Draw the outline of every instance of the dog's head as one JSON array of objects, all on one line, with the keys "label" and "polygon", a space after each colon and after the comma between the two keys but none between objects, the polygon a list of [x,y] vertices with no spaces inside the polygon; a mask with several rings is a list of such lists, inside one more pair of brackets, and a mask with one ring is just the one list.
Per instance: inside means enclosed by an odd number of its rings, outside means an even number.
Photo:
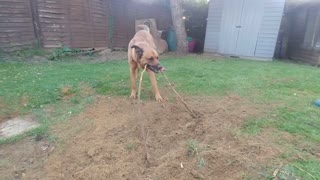
[{"label": "dog's head", "polygon": [[156,73],[160,72],[158,71],[163,71],[164,69],[161,65],[159,61],[159,55],[157,51],[155,49],[151,48],[140,48],[139,46],[135,45],[131,46],[131,48],[135,49],[135,51],[138,61],[138,62],[143,68],[146,64],[148,69]]}]

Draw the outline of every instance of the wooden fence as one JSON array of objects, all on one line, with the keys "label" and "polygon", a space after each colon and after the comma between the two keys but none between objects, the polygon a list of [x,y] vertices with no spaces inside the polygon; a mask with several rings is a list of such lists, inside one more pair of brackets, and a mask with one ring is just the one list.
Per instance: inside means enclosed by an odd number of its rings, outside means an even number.
[{"label": "wooden fence", "polygon": [[125,48],[135,32],[135,20],[145,18],[156,18],[158,25],[158,29],[167,29],[171,23],[171,18],[169,9],[165,7],[157,5],[140,3],[132,0],[0,0],[0,50],[10,51],[37,46],[47,48],[54,48],[66,46],[73,48],[102,48],[106,47],[117,48]]},{"label": "wooden fence", "polygon": [[62,44],[71,47],[76,47],[80,48],[89,47],[107,47],[108,19],[108,6],[106,0],[70,0],[66,1],[62,0],[38,0],[38,11],[40,28],[42,33],[42,37],[43,47],[50,48],[60,47]]},{"label": "wooden fence", "polygon": [[[155,1],[155,3],[147,3],[145,4],[130,0],[115,0],[117,1],[112,1],[110,6],[112,10],[111,14],[113,15],[113,23],[112,46],[118,48],[127,48],[128,43],[135,33],[135,20],[150,18],[155,19],[157,24],[157,28],[160,30],[167,30],[172,23],[171,14],[170,8],[160,3],[160,4]],[[164,2],[164,0],[160,0],[160,2]]]},{"label": "wooden fence", "polygon": [[1,49],[10,51],[18,49],[32,47],[36,45],[46,48],[55,48],[65,46],[76,48],[95,47],[108,47],[108,19],[109,15],[108,2],[107,0],[32,0],[0,0],[0,47]]},{"label": "wooden fence", "polygon": [[0,48],[4,50],[14,50],[22,48],[31,47],[36,43],[36,39],[34,31],[33,20],[32,15],[31,4],[29,0],[0,0]]}]

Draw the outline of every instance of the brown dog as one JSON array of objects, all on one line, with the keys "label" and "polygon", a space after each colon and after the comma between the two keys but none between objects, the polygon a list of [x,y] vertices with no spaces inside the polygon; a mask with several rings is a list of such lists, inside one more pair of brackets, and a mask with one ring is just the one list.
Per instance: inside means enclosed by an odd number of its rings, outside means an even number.
[{"label": "brown dog", "polygon": [[154,94],[157,101],[162,101],[162,98],[159,92],[155,75],[154,74],[165,69],[160,65],[159,60],[159,55],[156,49],[157,48],[151,35],[148,27],[144,25],[139,25],[144,29],[139,31],[138,31],[130,42],[128,48],[128,61],[130,68],[131,90],[131,94],[130,98],[135,100],[136,96],[136,80],[138,76],[138,68],[144,69],[145,65],[147,65],[147,71],[149,75],[150,80],[153,87]]}]

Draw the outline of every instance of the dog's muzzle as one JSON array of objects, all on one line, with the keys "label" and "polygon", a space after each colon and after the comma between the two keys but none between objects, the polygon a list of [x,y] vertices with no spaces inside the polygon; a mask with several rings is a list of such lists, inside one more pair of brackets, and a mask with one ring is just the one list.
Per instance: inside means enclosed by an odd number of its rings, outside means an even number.
[{"label": "dog's muzzle", "polygon": [[147,68],[152,71],[156,73],[161,72],[159,71],[163,71],[166,69],[164,67],[159,64],[157,65],[153,65],[147,64]]}]

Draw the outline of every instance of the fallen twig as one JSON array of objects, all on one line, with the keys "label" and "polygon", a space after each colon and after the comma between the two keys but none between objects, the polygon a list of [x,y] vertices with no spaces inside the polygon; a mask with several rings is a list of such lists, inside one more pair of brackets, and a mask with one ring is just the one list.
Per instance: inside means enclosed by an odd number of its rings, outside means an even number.
[{"label": "fallen twig", "polygon": [[171,83],[170,82],[166,75],[161,71],[161,72],[165,78],[171,88],[174,92],[180,99],[185,106],[194,118],[195,118],[197,117],[193,111],[193,110],[190,109],[190,108],[184,100],[180,95],[175,89]]},{"label": "fallen twig", "polygon": [[283,165],[282,161],[280,165],[278,168],[277,167],[273,173],[273,177],[277,180],[279,178],[277,176]]},{"label": "fallen twig", "polygon": [[304,159],[300,154],[297,154],[299,158],[305,161],[306,161],[305,157]]}]

